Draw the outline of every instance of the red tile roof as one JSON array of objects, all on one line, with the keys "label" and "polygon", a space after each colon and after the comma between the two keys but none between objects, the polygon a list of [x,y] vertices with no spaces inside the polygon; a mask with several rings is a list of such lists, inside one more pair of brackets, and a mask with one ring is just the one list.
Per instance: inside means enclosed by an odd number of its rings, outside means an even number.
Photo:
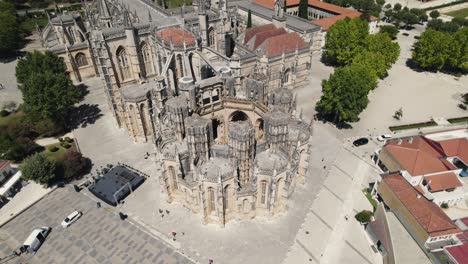
[{"label": "red tile roof", "polygon": [[468,140],[465,138],[456,138],[458,139],[453,139],[440,141],[438,142],[443,150],[446,156],[449,157],[457,156],[461,159],[466,163],[468,163]]},{"label": "red tile roof", "polygon": [[306,47],[305,43],[299,35],[295,32],[290,32],[292,33],[288,33],[268,38],[265,42],[265,55],[268,57],[272,57],[280,55],[284,52],[284,53],[293,51],[297,49],[301,49]]},{"label": "red tile roof", "polygon": [[461,233],[461,231],[442,210],[434,203],[428,200],[422,195],[420,195],[416,189],[407,182],[399,173],[383,176],[383,180],[402,203],[405,206],[422,228],[432,237]]},{"label": "red tile roof", "polygon": [[412,176],[415,176],[439,172],[456,169],[452,164],[444,159],[445,155],[437,142],[431,140],[424,137],[414,137],[411,144],[409,138],[403,139],[401,144],[398,144],[398,139],[388,142],[384,147]]},{"label": "red tile roof", "polygon": [[253,27],[246,30],[244,37],[244,44],[245,44],[250,41],[250,39],[254,37],[255,35],[259,33],[268,31],[276,29],[276,28],[273,24],[269,23],[271,24],[267,24]]},{"label": "red tile roof", "polygon": [[468,243],[464,243],[464,244],[456,246],[445,247],[445,249],[457,262],[458,263],[463,264],[468,263]]},{"label": "red tile roof", "polygon": [[310,21],[314,24],[318,25],[322,27],[322,30],[327,30],[335,23],[339,20],[342,20],[346,18],[346,17],[353,18],[358,17],[362,14],[358,12],[351,12],[353,13],[341,14],[343,15],[332,16],[316,20]]},{"label": "red tile roof", "polygon": [[277,29],[266,31],[261,32],[255,35],[255,37],[250,40],[254,42],[253,45],[251,46],[252,50],[253,50],[257,49],[264,41],[271,37],[287,33],[285,29],[283,28],[277,28]]},{"label": "red tile roof", "polygon": [[157,37],[162,38],[165,42],[169,43],[171,40],[174,46],[183,46],[184,41],[186,45],[191,45],[195,43],[195,39],[193,35],[191,33],[184,29],[176,28],[172,27],[168,27],[161,30],[157,32]]},{"label": "red tile roof", "polygon": [[427,176],[424,177],[428,183],[429,187],[431,191],[438,191],[450,189],[460,187],[463,185],[458,178],[458,177],[455,173],[451,172],[446,172],[448,173],[443,173]]},{"label": "red tile roof", "polygon": [[0,160],[0,169],[2,169],[11,163],[11,161],[7,160]]}]

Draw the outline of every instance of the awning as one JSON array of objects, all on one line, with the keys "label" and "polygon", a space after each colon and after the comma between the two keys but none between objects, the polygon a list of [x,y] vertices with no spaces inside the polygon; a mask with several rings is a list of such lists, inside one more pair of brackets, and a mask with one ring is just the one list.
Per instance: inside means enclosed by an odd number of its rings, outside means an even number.
[{"label": "awning", "polygon": [[0,196],[5,196],[5,195],[20,179],[22,174],[21,171],[19,171],[11,177],[0,189]]}]

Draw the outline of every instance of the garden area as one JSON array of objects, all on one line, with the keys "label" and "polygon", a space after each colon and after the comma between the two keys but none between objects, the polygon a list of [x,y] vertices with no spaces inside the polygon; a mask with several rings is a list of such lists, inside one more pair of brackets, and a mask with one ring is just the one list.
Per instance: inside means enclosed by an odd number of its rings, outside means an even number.
[{"label": "garden area", "polygon": [[462,9],[456,10],[446,13],[446,15],[454,17],[464,18],[468,17],[468,8],[464,8]]},{"label": "garden area", "polygon": [[38,140],[44,138],[58,138],[84,122],[89,122],[89,118],[98,118],[95,110],[90,117],[88,105],[75,106],[83,99],[83,91],[74,85],[65,73],[65,65],[62,59],[49,52],[42,53],[35,51],[19,60],[16,69],[16,76],[24,103],[19,106],[12,102],[3,104],[0,109],[0,159],[11,160],[20,165],[24,179],[34,181],[42,184],[49,185],[61,182],[70,182],[80,178],[91,170],[92,162],[87,158],[82,156],[77,150],[74,140],[68,137],[60,138],[58,142],[44,147]]}]

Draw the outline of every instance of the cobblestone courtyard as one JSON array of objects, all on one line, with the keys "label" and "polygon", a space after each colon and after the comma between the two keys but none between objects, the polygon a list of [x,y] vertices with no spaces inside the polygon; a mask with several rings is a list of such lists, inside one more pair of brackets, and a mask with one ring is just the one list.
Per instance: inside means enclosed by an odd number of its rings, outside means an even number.
[{"label": "cobblestone courtyard", "polygon": [[[38,263],[45,264],[62,263],[71,264],[140,263],[158,263],[162,264],[179,263],[193,263],[159,240],[146,233],[139,227],[127,220],[123,221],[116,214],[109,211],[104,207],[97,208],[95,202],[82,194],[75,192],[69,187],[58,189],[2,227],[0,231],[0,254],[2,259],[20,246],[34,228],[45,226],[51,226],[52,230],[45,242],[35,255],[24,254],[9,261],[0,263]],[[75,210],[83,211],[83,216],[66,230],[59,225],[65,216]]]}]

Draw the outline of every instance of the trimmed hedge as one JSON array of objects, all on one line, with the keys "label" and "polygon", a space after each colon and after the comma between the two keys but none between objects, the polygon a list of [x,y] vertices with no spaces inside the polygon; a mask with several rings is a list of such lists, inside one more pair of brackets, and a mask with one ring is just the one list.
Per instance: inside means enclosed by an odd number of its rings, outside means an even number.
[{"label": "trimmed hedge", "polygon": [[468,0],[460,0],[458,1],[453,2],[445,4],[444,4],[437,6],[429,7],[422,10],[428,11],[437,9],[441,8],[455,5],[463,3],[468,2]]},{"label": "trimmed hedge", "polygon": [[455,123],[468,122],[468,116],[466,117],[454,118],[448,119],[446,120],[450,123]]},{"label": "trimmed hedge", "polygon": [[437,125],[437,123],[433,121],[427,121],[429,122],[418,123],[405,125],[397,126],[390,126],[389,128],[392,132],[395,131],[411,129],[426,127],[435,126]]},{"label": "trimmed hedge", "polygon": [[71,144],[65,142],[61,144],[62,147],[66,149],[70,148],[71,146]]},{"label": "trimmed hedge", "polygon": [[51,152],[55,152],[59,150],[60,149],[56,146],[51,146],[47,148],[49,149],[48,150]]}]

